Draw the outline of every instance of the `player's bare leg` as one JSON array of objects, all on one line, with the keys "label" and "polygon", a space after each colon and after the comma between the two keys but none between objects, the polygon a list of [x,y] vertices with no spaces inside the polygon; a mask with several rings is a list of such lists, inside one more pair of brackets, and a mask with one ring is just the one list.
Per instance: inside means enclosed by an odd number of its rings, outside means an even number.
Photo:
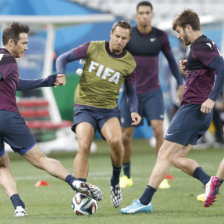
[{"label": "player's bare leg", "polygon": [[157,160],[151,175],[149,179],[148,185],[149,185],[156,189],[160,186],[159,185],[166,176],[168,173],[172,159],[175,154],[178,150],[182,149],[183,147],[182,145],[164,140],[164,142],[159,151],[157,158]]},{"label": "player's bare leg", "polygon": [[76,134],[78,142],[79,148],[73,163],[74,171],[75,178],[79,179],[73,182],[73,186],[77,191],[84,192],[89,194],[96,200],[102,200],[103,196],[103,194],[101,190],[96,186],[89,183],[84,182],[81,180],[86,180],[88,176],[89,167],[88,164],[88,159],[90,152],[91,146],[95,132],[93,126],[90,124],[86,122],[82,122],[76,126]]},{"label": "player's bare leg", "polygon": [[[27,152],[25,153],[23,157],[29,162],[36,167],[44,170],[50,174],[51,175],[56,177],[69,183],[69,184],[74,190],[88,193],[98,200],[98,196],[93,195],[93,190],[95,189],[89,189],[89,188],[86,183],[82,181],[78,181],[73,177],[70,174],[58,160],[47,157],[39,148],[37,144],[34,147]],[[100,189],[99,190],[99,200],[103,199],[102,198],[102,193]],[[69,181],[66,180],[69,176],[73,178]]]},{"label": "player's bare leg", "polygon": [[1,157],[0,158],[0,184],[3,188],[6,193],[9,197],[13,205],[15,210],[14,215],[17,216],[25,216],[27,215],[25,207],[25,205],[22,200],[21,200],[17,190],[16,182],[11,173],[10,165],[10,161],[8,156],[7,153],[3,153],[5,154]]},{"label": "player's bare leg", "polygon": [[6,152],[0,159],[0,184],[3,188],[6,193],[9,197],[14,194],[18,194],[18,193],[15,180],[12,175],[11,172],[10,167],[10,163],[9,158]]},{"label": "player's bare leg", "polygon": [[132,140],[134,131],[134,127],[128,127],[126,128],[122,128],[122,140],[124,147],[124,153],[123,166],[124,176],[120,177],[120,187],[123,188],[130,187],[133,185],[133,181],[131,175],[131,165],[132,147]]},{"label": "player's bare leg", "polygon": [[224,159],[222,159],[222,160],[217,171],[216,176],[220,178],[224,179]]},{"label": "player's bare leg", "polygon": [[66,176],[70,174],[68,172],[59,161],[48,157],[41,151],[37,144],[33,147],[33,148],[26,152],[23,156],[26,160],[34,166],[40,169],[42,169],[49,173],[49,174],[58,178],[58,179],[65,180]]},{"label": "player's bare leg", "polygon": [[[158,156],[158,152],[160,148],[163,143],[164,137],[163,124],[163,120],[152,120],[150,121],[151,125],[151,126],[153,130],[154,136],[156,140],[156,153]],[[166,189],[170,188],[170,184],[168,182],[167,175],[166,177],[161,183],[159,187],[161,189]],[[168,175],[172,177],[170,174]]]},{"label": "player's bare leg", "polygon": [[87,179],[88,175],[89,166],[88,165],[88,158],[90,153],[91,147],[92,142],[94,137],[95,132],[93,126],[90,124],[86,122],[82,122],[76,126],[76,136],[78,141],[78,145],[79,145],[78,151],[74,160],[74,173],[76,178],[80,178]]},{"label": "player's bare leg", "polygon": [[102,133],[111,148],[111,157],[113,169],[113,174],[111,180],[110,187],[111,185],[111,201],[113,206],[115,207],[119,207],[122,201],[122,195],[119,183],[119,180],[121,169],[124,153],[124,149],[122,141],[121,133],[121,129],[119,120],[116,118],[111,118],[104,124],[101,130]]},{"label": "player's bare leg", "polygon": [[[201,175],[197,176],[198,169],[200,173],[204,172],[198,163],[194,160],[187,158],[186,157],[186,156],[190,151],[192,147],[192,145],[189,145],[185,147],[184,146],[183,150],[178,151],[174,156],[172,162],[172,166],[173,164],[176,168],[180,169],[187,174],[198,179],[205,185],[206,185],[206,182],[204,178],[202,179],[201,180]],[[197,196],[197,200],[203,202],[204,202],[205,198],[205,193],[203,193],[198,195]],[[206,177],[207,175],[206,173],[202,174],[202,175]],[[195,176],[194,174],[195,172]],[[207,178],[209,178],[208,176]]]},{"label": "player's bare leg", "polygon": [[192,145],[188,145],[181,150],[175,153],[175,154],[172,160],[172,165],[180,169],[187,174],[191,176],[193,176],[193,172],[194,172],[196,168],[200,166],[196,161],[188,158],[186,158],[186,156],[190,151],[192,147]]},{"label": "player's bare leg", "polygon": [[123,163],[127,163],[130,162],[132,153],[132,140],[134,131],[134,127],[129,127],[127,128],[122,128],[122,140],[124,147],[125,150],[124,153]]},{"label": "player's bare leg", "polygon": [[140,199],[134,200],[131,205],[127,207],[120,210],[122,214],[126,214],[142,212],[152,212],[152,205],[151,201],[154,194],[158,188],[160,184],[164,179],[168,173],[171,163],[173,157],[176,152],[182,148],[183,148],[183,146],[179,144],[171,142],[165,140],[159,151],[159,152],[157,156],[157,160],[150,177],[146,188]]},{"label": "player's bare leg", "polygon": [[163,120],[152,120],[150,121],[151,125],[151,126],[153,130],[154,136],[156,140],[156,153],[157,155],[160,148],[163,143],[164,137],[163,124]]}]

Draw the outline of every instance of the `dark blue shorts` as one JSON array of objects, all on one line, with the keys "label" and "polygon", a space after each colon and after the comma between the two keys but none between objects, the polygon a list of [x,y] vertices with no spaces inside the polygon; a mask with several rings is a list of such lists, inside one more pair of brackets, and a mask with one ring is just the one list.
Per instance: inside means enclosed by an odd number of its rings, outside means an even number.
[{"label": "dark blue shorts", "polygon": [[24,154],[36,144],[36,141],[26,124],[24,118],[23,119],[19,113],[4,110],[0,110],[0,156],[4,156],[4,142],[8,143],[13,150],[21,155],[23,155]]},{"label": "dark blue shorts", "polygon": [[181,106],[174,116],[169,127],[165,137],[165,140],[178,143],[186,146],[189,144],[195,145],[196,144],[198,139],[206,132],[209,127],[212,120],[212,117],[213,113],[209,113],[207,114],[200,112],[201,104],[195,105],[188,104],[188,105]]},{"label": "dark blue shorts", "polygon": [[118,120],[120,119],[120,113],[118,109],[119,108],[111,109],[105,109],[97,108],[89,106],[79,105],[75,105],[74,110],[74,116],[72,130],[75,132],[76,125],[82,122],[87,122],[91,124],[93,126],[95,131],[98,130],[100,134],[101,132],[101,130],[105,122],[111,118],[115,117],[119,119]]},{"label": "dark blue shorts", "polygon": [[[137,94],[138,98],[138,113],[140,114],[142,118],[145,117],[149,125],[151,120],[163,120],[164,118],[164,110],[163,97],[161,89],[156,89],[149,92],[140,94]],[[121,121],[121,126],[124,127],[131,127],[132,120],[130,114],[130,110],[127,103],[127,98],[125,92],[122,97],[120,105]],[[138,126],[144,125],[143,124],[143,118],[141,122]]]}]

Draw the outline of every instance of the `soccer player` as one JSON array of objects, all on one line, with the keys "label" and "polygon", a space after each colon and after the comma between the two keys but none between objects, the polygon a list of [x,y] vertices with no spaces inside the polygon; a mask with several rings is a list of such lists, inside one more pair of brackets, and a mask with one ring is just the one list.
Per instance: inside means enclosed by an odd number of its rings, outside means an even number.
[{"label": "soccer player", "polygon": [[[153,7],[151,3],[147,1],[138,2],[136,16],[138,25],[133,27],[133,31],[131,39],[125,48],[133,54],[137,64],[136,71],[136,90],[139,104],[138,111],[141,116],[146,118],[149,126],[151,124],[156,141],[156,154],[163,142],[164,136],[163,128],[164,110],[163,97],[158,75],[159,52],[162,52],[165,56],[169,64],[170,69],[177,82],[179,103],[181,100],[183,89],[183,80],[170,47],[169,41],[166,33],[152,26],[151,22],[154,15],[153,12]],[[122,188],[133,186],[133,181],[131,177],[131,169],[132,139],[134,131],[134,128],[131,124],[130,112],[127,106],[126,94],[124,93],[120,106],[121,114],[122,136],[125,151],[123,165],[124,176],[121,177],[120,184]],[[160,188],[170,188],[167,179],[165,179],[160,186]]]},{"label": "soccer player", "polygon": [[65,67],[67,63],[74,60],[85,59],[83,71],[78,85],[75,92],[74,120],[72,129],[76,134],[79,146],[77,154],[74,160],[74,175],[85,182],[88,175],[88,158],[90,151],[90,147],[94,137],[95,131],[98,130],[111,148],[111,157],[113,169],[112,177],[110,182],[111,194],[111,202],[114,207],[119,207],[122,201],[122,196],[119,181],[124,151],[122,141],[119,111],[117,107],[117,102],[119,95],[120,88],[124,82],[127,90],[128,99],[128,103],[130,107],[132,121],[132,125],[136,125],[141,121],[141,117],[137,114],[138,104],[135,89],[135,71],[136,63],[134,57],[127,51],[124,48],[130,39],[132,29],[129,23],[122,21],[117,21],[113,26],[110,35],[110,41],[91,41],[69,51],[60,56],[56,61],[57,74],[65,74]]},{"label": "soccer player", "polygon": [[10,161],[8,156],[4,149],[4,142],[8,143],[14,151],[22,156],[35,167],[42,169],[49,173],[49,174],[67,182],[74,190],[85,192],[91,194],[94,198],[95,194],[102,196],[102,193],[100,189],[94,186],[75,179],[62,165],[59,161],[47,157],[40,149],[37,144],[35,139],[28,128],[24,120],[19,113],[16,103],[16,90],[27,90],[38,87],[62,85],[64,82],[64,77],[59,75],[52,75],[45,79],[35,80],[20,80],[16,60],[15,58],[19,58],[23,56],[28,48],[28,37],[29,27],[18,23],[13,23],[4,29],[2,36],[3,48],[0,48],[0,130],[0,184],[8,195],[14,207],[15,211],[14,216],[27,216],[25,205],[18,193],[15,180],[12,175],[10,169]]},{"label": "soccer player", "polygon": [[[177,33],[177,37],[186,45],[191,45],[189,54],[187,60],[181,60],[180,65],[182,70],[186,70],[186,80],[182,102],[180,107],[174,116],[166,134],[165,139],[158,153],[157,160],[150,177],[146,188],[143,194],[138,200],[134,200],[132,204],[125,208],[121,209],[121,213],[125,214],[143,212],[152,212],[152,207],[151,200],[159,185],[167,174],[171,163],[179,167],[177,163],[181,163],[182,170],[200,181],[205,187],[205,191],[210,197],[213,193],[213,190],[217,188],[222,182],[221,178],[217,177],[212,177],[205,173],[198,163],[191,159],[185,157],[192,147],[192,145],[196,144],[199,137],[208,129],[212,119],[212,111],[216,98],[218,97],[223,85],[224,79],[224,60],[220,55],[215,44],[200,32],[200,21],[198,16],[194,11],[189,9],[182,12],[173,22],[173,28]],[[208,200],[206,205],[212,204],[214,200]],[[215,73],[217,76],[215,80]],[[211,185],[216,187],[210,187]]]}]

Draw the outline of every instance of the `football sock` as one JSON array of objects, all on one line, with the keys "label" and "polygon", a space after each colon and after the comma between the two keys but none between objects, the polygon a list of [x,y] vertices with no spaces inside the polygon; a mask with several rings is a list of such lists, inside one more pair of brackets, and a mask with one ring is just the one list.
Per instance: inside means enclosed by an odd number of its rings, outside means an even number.
[{"label": "football sock", "polygon": [[15,194],[11,196],[10,199],[14,207],[15,210],[17,206],[22,206],[25,210],[25,205],[22,200],[21,200],[19,195],[17,194]]},{"label": "football sock", "polygon": [[77,179],[73,176],[71,175],[67,175],[69,176],[66,176],[65,180],[71,187],[73,182],[73,181]]},{"label": "football sock", "polygon": [[141,204],[146,205],[147,205],[151,202],[153,195],[156,191],[156,189],[148,185],[147,186],[144,192],[140,198],[139,201],[140,199]]},{"label": "football sock", "polygon": [[121,167],[113,167],[113,172],[111,180],[111,186],[117,186],[115,185],[119,184],[119,180],[121,169]]},{"label": "football sock", "polygon": [[130,168],[130,162],[126,163],[123,163],[123,167],[124,175],[126,175],[129,179],[131,177]]},{"label": "football sock", "polygon": [[207,174],[205,172],[201,167],[197,167],[194,172],[193,175],[193,177],[201,181],[203,184],[204,185],[208,183],[210,179],[210,176]]}]

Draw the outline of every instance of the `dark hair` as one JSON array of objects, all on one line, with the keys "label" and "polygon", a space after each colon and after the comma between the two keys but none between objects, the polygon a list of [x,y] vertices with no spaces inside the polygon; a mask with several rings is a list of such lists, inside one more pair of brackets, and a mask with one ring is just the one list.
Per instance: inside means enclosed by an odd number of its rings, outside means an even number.
[{"label": "dark hair", "polygon": [[120,20],[116,22],[115,22],[112,27],[111,31],[113,32],[114,30],[117,26],[121,27],[125,29],[129,29],[130,33],[130,37],[132,33],[132,28],[129,22],[128,21]]},{"label": "dark hair", "polygon": [[176,30],[177,25],[178,26],[182,28],[184,28],[189,24],[192,28],[192,29],[196,31],[196,30],[200,30],[200,21],[198,16],[197,13],[190,9],[186,9],[177,16],[173,22],[173,30]]},{"label": "dark hair", "polygon": [[151,3],[147,1],[142,1],[138,3],[136,9],[137,12],[140,6],[147,6],[151,7],[151,10],[153,10],[153,7]]},{"label": "dark hair", "polygon": [[28,33],[29,31],[29,26],[17,23],[18,22],[13,22],[11,25],[5,28],[2,35],[2,39],[3,45],[6,45],[7,44],[9,39],[13,39],[15,42],[16,43],[18,42],[19,38],[19,34],[22,33]]}]

